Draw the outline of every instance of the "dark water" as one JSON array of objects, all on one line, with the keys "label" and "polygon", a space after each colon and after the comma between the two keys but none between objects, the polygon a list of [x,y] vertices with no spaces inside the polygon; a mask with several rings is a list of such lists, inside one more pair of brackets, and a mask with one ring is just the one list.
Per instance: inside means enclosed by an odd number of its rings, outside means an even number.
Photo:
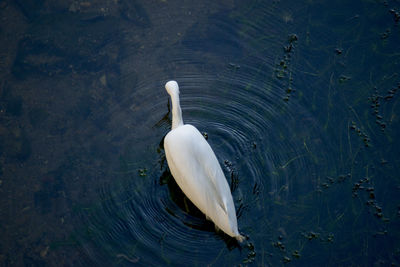
[{"label": "dark water", "polygon": [[[0,1],[0,4],[0,174],[0,266],[202,266],[206,265],[223,266],[251,265],[258,266],[400,266],[400,260],[400,126],[399,122],[400,106],[400,1],[218,1],[84,1]],[[207,135],[231,186],[237,211],[240,232],[249,237],[242,245],[217,231],[184,196],[169,173],[165,159],[162,142],[171,125],[168,96],[163,86],[170,78],[179,81],[184,121],[194,125]]]}]

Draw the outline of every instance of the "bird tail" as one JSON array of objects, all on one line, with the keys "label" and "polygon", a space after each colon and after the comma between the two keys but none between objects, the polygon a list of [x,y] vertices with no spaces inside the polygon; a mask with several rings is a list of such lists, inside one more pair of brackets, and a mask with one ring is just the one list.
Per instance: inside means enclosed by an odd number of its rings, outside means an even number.
[{"label": "bird tail", "polygon": [[235,237],[240,243],[244,241],[246,238],[246,237],[239,234],[240,235],[235,236]]}]

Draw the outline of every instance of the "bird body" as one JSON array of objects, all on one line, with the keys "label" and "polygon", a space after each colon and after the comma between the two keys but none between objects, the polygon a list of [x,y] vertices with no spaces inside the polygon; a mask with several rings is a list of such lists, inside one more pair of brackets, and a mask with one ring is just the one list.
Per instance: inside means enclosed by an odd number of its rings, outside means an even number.
[{"label": "bird body", "polygon": [[179,101],[179,89],[178,85],[175,81],[171,81],[166,84],[166,90],[170,94],[172,102],[172,129],[166,136],[164,140],[164,148],[168,164],[172,175],[180,188],[199,210],[203,212],[208,218],[214,222],[216,226],[230,236],[234,237],[241,242],[244,238],[238,231],[236,213],[230,189],[219,163],[212,149],[201,133],[193,126],[188,124],[184,125],[183,123]]}]

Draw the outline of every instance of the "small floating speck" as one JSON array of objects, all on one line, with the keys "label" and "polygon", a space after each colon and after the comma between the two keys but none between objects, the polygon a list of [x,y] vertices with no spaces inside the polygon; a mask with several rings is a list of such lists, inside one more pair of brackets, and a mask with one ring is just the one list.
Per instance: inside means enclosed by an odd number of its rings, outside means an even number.
[{"label": "small floating speck", "polygon": [[350,80],[352,78],[349,76],[341,75],[339,78],[339,82],[342,83]]},{"label": "small floating speck", "polygon": [[290,43],[294,42],[298,40],[298,36],[295,34],[290,34],[288,39],[289,43]]},{"label": "small floating speck", "polygon": [[286,263],[292,262],[291,261],[291,259],[289,257],[285,256],[283,258],[283,262]]},{"label": "small floating speck", "polygon": [[141,169],[138,170],[139,176],[143,177],[147,175],[146,172],[147,174],[147,169],[145,168]]},{"label": "small floating speck", "polygon": [[337,49],[336,47],[335,52],[337,55],[341,55],[343,51],[342,49],[338,48]]},{"label": "small floating speck", "polygon": [[296,258],[300,258],[301,257],[300,253],[296,250],[292,253],[292,256]]}]

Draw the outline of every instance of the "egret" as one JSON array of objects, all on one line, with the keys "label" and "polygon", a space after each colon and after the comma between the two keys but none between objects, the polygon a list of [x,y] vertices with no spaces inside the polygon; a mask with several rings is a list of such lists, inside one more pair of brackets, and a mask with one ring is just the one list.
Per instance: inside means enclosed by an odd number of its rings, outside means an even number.
[{"label": "egret", "polygon": [[230,189],[219,163],[212,149],[201,133],[194,126],[183,123],[182,114],[179,97],[179,87],[176,81],[168,81],[165,86],[166,90],[171,97],[172,107],[172,129],[166,136],[164,140],[164,148],[168,165],[172,175],[180,188],[184,193],[194,204],[198,209],[220,229],[228,235],[235,238],[241,243],[245,238],[238,231],[236,213]]}]

